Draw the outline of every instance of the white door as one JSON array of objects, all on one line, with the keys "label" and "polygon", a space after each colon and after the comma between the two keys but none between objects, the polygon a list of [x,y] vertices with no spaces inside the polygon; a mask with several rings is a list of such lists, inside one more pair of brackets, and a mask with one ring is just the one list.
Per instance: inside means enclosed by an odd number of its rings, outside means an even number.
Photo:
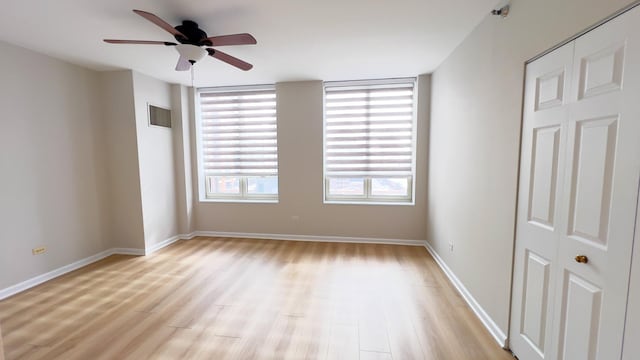
[{"label": "white door", "polygon": [[565,170],[561,160],[566,152],[565,138],[568,115],[568,96],[571,80],[574,44],[570,43],[527,66],[526,74],[522,146],[516,243],[510,347],[522,360],[545,359],[552,339],[551,332],[554,293],[556,286],[555,271],[558,240],[561,229],[558,201],[561,197],[561,185]]},{"label": "white door", "polygon": [[538,359],[620,359],[621,354],[640,169],[640,35],[640,8],[636,8],[527,66],[519,203],[518,209],[511,332],[511,348],[521,360]]}]

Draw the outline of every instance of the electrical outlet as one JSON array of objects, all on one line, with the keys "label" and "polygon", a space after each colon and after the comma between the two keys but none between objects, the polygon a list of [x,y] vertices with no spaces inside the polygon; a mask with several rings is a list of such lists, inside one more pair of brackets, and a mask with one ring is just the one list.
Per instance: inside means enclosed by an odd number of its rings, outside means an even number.
[{"label": "electrical outlet", "polygon": [[42,254],[46,252],[46,247],[42,246],[43,247],[37,247],[32,249],[32,254],[34,255],[38,255]]},{"label": "electrical outlet", "polygon": [[453,243],[450,242],[449,245],[449,251],[452,252],[454,251],[454,247]]}]

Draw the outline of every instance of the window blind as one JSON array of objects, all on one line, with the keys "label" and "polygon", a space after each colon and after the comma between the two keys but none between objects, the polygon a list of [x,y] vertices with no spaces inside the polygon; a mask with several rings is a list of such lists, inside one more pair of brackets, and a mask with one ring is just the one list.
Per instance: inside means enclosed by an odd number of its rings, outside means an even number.
[{"label": "window blind", "polygon": [[412,176],[413,170],[414,78],[399,82],[354,86],[325,83],[325,175],[329,177],[396,177]]},{"label": "window blind", "polygon": [[275,176],[278,172],[277,149],[277,134],[276,95],[274,87],[260,89],[225,91],[209,91],[201,90],[199,94],[199,104],[200,112],[203,168],[205,176]]}]

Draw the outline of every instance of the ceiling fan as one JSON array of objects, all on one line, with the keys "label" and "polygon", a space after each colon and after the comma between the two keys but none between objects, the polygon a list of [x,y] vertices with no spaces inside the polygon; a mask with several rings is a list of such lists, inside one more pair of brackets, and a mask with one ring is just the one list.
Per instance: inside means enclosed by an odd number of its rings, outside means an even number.
[{"label": "ceiling fan", "polygon": [[216,49],[210,47],[215,46],[242,45],[257,44],[256,40],[252,35],[245,33],[230,35],[208,37],[206,33],[198,27],[198,24],[189,20],[184,20],[181,25],[173,27],[169,24],[154,14],[140,10],[133,10],[133,12],[139,15],[173,35],[179,44],[173,42],[141,40],[128,40],[104,39],[105,42],[113,44],[138,44],[155,45],[174,46],[180,55],[176,68],[177,71],[187,71],[194,64],[205,56],[208,55],[245,71],[249,70],[254,66],[248,63]]}]

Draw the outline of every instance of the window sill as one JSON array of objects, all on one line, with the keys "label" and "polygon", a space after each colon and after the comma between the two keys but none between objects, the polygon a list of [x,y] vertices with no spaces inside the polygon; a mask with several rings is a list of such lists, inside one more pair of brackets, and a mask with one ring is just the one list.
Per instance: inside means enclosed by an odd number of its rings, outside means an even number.
[{"label": "window sill", "polygon": [[341,200],[325,200],[323,203],[327,205],[376,205],[374,206],[382,205],[405,206],[415,206],[415,202],[409,202],[387,201],[363,201]]},{"label": "window sill", "polygon": [[279,203],[279,199],[200,199],[199,202],[202,203],[230,203],[251,204],[275,204]]}]

